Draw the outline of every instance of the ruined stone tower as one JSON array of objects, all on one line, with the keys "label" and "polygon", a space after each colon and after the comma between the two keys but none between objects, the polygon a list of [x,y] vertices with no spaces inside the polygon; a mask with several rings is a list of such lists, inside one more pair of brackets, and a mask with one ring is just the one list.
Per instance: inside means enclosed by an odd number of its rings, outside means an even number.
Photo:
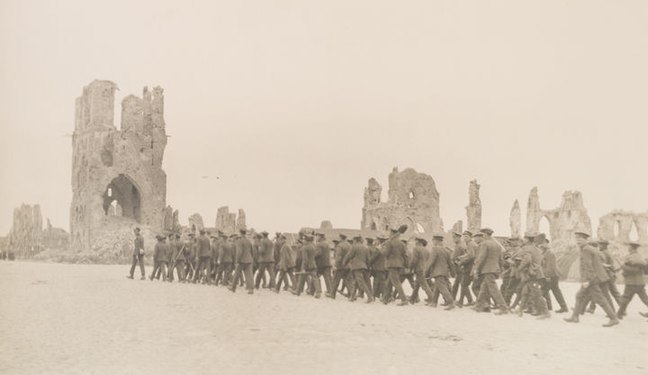
[{"label": "ruined stone tower", "polygon": [[116,235],[115,231],[131,231],[134,226],[145,226],[155,231],[161,230],[164,224],[164,211],[166,204],[166,175],[162,168],[162,162],[167,139],[165,131],[163,88],[155,87],[151,93],[145,86],[142,98],[130,95],[122,99],[121,129],[117,130],[114,124],[114,107],[116,83],[96,79],[83,89],[83,93],[76,101],[76,114],[73,141],[72,187],[73,193],[70,216],[71,243],[73,248],[79,250],[89,250],[101,245],[101,240]]}]

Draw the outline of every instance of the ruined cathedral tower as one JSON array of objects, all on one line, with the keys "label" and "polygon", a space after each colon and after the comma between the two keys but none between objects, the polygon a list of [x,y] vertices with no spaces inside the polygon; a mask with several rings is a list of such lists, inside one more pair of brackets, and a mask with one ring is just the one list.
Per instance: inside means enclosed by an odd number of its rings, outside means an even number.
[{"label": "ruined cathedral tower", "polygon": [[75,250],[88,250],[99,246],[98,242],[120,232],[131,231],[134,226],[146,226],[155,231],[163,229],[164,209],[166,205],[166,175],[162,168],[162,161],[167,140],[163,112],[164,107],[163,88],[155,87],[151,93],[145,86],[142,98],[132,95],[122,99],[121,126],[119,130],[114,126],[114,108],[116,84],[109,81],[95,80],[83,89],[83,93],[76,101],[76,114],[73,141],[72,187],[73,193],[70,216],[71,243]]}]

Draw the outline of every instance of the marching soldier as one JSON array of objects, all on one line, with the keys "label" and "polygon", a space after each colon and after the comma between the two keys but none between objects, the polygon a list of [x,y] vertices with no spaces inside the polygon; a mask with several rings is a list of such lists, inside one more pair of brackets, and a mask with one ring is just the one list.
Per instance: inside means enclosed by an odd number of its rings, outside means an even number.
[{"label": "marching soldier", "polygon": [[[166,237],[161,235],[157,235],[156,238],[158,241],[154,248],[154,268],[151,274],[150,278],[151,282],[158,271],[162,274],[163,281],[166,281],[167,274],[166,271],[166,266],[167,252],[168,248],[165,242]],[[159,273],[158,278],[159,280]]]},{"label": "marching soldier", "polygon": [[[520,239],[516,237],[509,240],[510,246],[509,250],[503,256],[504,261],[503,265],[505,269],[505,275],[509,278],[508,282],[502,285],[504,288],[502,292],[505,302],[510,306],[514,294],[516,297],[515,301],[512,305],[515,308],[521,299],[521,285],[519,268],[519,259],[518,254],[521,249],[520,243]],[[530,232],[526,235],[532,237],[525,237],[525,241],[533,241],[533,236]]]},{"label": "marching soldier", "polygon": [[240,238],[236,241],[235,259],[236,267],[234,273],[234,279],[229,289],[230,291],[235,292],[238,284],[241,278],[245,277],[245,284],[249,294],[253,294],[254,290],[252,268],[253,259],[252,254],[253,250],[253,246],[250,240],[246,236],[247,231],[244,229],[240,229]]},{"label": "marching soldier", "polygon": [[206,232],[203,228],[199,230],[200,235],[197,240],[198,248],[196,256],[197,260],[197,264],[193,280],[193,284],[200,280],[203,276],[203,271],[207,272],[206,273],[206,278],[203,282],[208,282],[209,275],[211,271],[211,263],[212,253],[210,241],[206,234]]},{"label": "marching soldier", "polygon": [[275,284],[275,268],[273,247],[273,243],[268,237],[268,232],[264,230],[261,234],[262,237],[259,242],[258,274],[257,275],[255,284],[255,288],[258,289],[262,278],[265,278],[265,272],[267,271],[270,277],[268,288],[273,289]]},{"label": "marching soldier", "polygon": [[[456,306],[449,288],[450,288],[449,277],[454,276],[454,263],[452,262],[451,255],[447,249],[443,246],[444,236],[442,235],[433,235],[433,244],[430,256],[430,262],[431,276],[434,280],[435,290],[440,293],[448,304],[445,310],[453,310]],[[432,306],[436,307],[436,301],[432,298]]]},{"label": "marching soldier", "polygon": [[[524,312],[524,308],[529,300],[535,308],[535,312],[539,315],[537,319],[548,319],[550,315],[547,309],[546,301],[542,298],[541,285],[544,279],[544,275],[542,269],[542,255],[540,250],[532,241],[525,244],[517,255],[520,259],[520,263],[518,269],[520,275],[522,294],[520,305],[517,311],[518,315],[522,316]],[[536,244],[544,241],[546,235],[542,234],[534,236]]]},{"label": "marching soldier", "polygon": [[171,262],[169,265],[169,280],[173,282],[173,275],[175,269],[178,275],[178,280],[181,284],[185,282],[185,246],[181,238],[180,234],[176,233],[174,236],[175,240],[172,247],[172,255]]},{"label": "marching soldier", "polygon": [[346,285],[349,292],[349,297],[353,294],[351,289],[352,289],[351,283],[346,281],[349,279],[349,269],[343,265],[343,260],[347,254],[351,249],[351,245],[346,241],[347,237],[345,234],[339,233],[340,241],[335,250],[334,256],[335,260],[335,268],[331,291],[327,296],[328,297],[335,299],[335,298],[340,281],[345,280]]},{"label": "marching soldier", "polygon": [[385,258],[382,249],[383,245],[387,238],[378,235],[376,239],[377,244],[375,246],[372,239],[367,239],[370,257],[369,265],[373,279],[373,292],[374,298],[382,298],[386,284],[387,270],[385,267]]},{"label": "marching soldier", "polygon": [[[408,304],[407,296],[404,291],[400,277],[407,263],[406,245],[400,240],[400,232],[396,229],[391,229],[392,237],[385,243],[385,264],[388,271],[388,278],[389,282],[396,290],[401,300],[398,306],[403,306]],[[386,294],[383,298],[383,303],[388,303],[388,295],[391,293],[384,293]],[[388,289],[392,288],[388,285]]]},{"label": "marching soldier", "polygon": [[232,274],[235,250],[235,247],[233,242],[236,236],[237,235],[233,234],[228,237],[223,233],[221,233],[221,249],[219,255],[219,266],[217,278],[216,283],[222,282],[222,285],[229,286]]},{"label": "marching soldier", "polygon": [[[452,261],[459,269],[458,264],[459,263],[458,259],[463,256],[466,252],[467,248],[465,244],[462,240],[462,234],[458,232],[453,232],[453,237],[454,249],[452,255]],[[461,272],[457,272],[456,276],[453,282],[451,292],[454,300],[456,300],[462,281],[463,274]]]},{"label": "marching soldier", "polygon": [[617,315],[621,319],[625,314],[626,308],[636,293],[646,306],[648,306],[648,296],[645,289],[644,271],[646,268],[646,261],[642,258],[638,252],[640,244],[636,242],[629,242],[629,254],[625,257],[622,269],[624,279],[625,287]]},{"label": "marching soldier", "polygon": [[331,252],[328,244],[323,233],[317,233],[318,239],[316,246],[316,257],[317,271],[318,279],[321,275],[323,277],[327,295],[331,294],[332,290],[331,262],[330,257],[331,257],[330,252]]},{"label": "marching soldier", "polygon": [[[616,286],[616,272],[614,269],[614,261],[612,256],[608,249],[609,242],[605,240],[599,240],[596,244],[600,250],[599,253],[603,266],[608,274],[609,280],[606,282],[601,284],[601,290],[608,303],[614,308],[613,298],[616,303],[620,306],[621,296]],[[591,301],[588,309],[587,310],[588,313],[594,313],[596,308],[595,302]]]},{"label": "marching soldier", "polygon": [[556,258],[549,245],[548,244],[548,240],[545,239],[545,243],[541,245],[542,252],[543,256],[542,265],[545,281],[542,290],[547,304],[548,310],[552,311],[552,304],[549,292],[551,291],[560,307],[560,309],[554,312],[559,313],[569,312],[559,285],[560,273],[556,263]]},{"label": "marching soldier", "polygon": [[[367,273],[369,257],[369,252],[362,242],[362,236],[356,236],[353,240],[353,245],[350,251],[348,252],[343,260],[343,264],[352,272],[356,284],[360,290],[367,294],[367,303],[373,302],[374,298],[372,290],[366,282],[368,278]],[[348,300],[355,301],[356,297],[351,293]]]},{"label": "marching soldier", "polygon": [[195,235],[192,231],[188,236],[188,238],[185,244],[186,271],[186,280],[191,281],[195,272],[196,263],[195,261],[197,248],[197,244]]},{"label": "marching soldier", "polygon": [[134,279],[134,272],[137,265],[139,263],[141,274],[141,280],[145,280],[144,254],[144,241],[141,235],[141,231],[139,227],[134,229],[135,238],[134,241],[134,247],[130,272],[127,278]]},{"label": "marching soldier", "polygon": [[291,246],[288,242],[285,235],[280,234],[278,242],[282,244],[279,254],[279,263],[278,261],[279,274],[274,291],[279,294],[282,282],[288,286],[288,278],[290,278],[290,285],[295,292],[297,284],[295,280],[294,272],[295,266],[295,257],[294,252]]},{"label": "marching soldier", "polygon": [[482,228],[480,231],[481,235],[476,234],[476,240],[479,246],[473,270],[473,276],[481,279],[481,283],[475,307],[475,311],[486,311],[490,303],[490,298],[493,298],[499,310],[498,315],[504,314],[508,314],[508,308],[496,283],[496,279],[499,277],[500,269],[501,248],[492,238],[493,230],[489,228]]},{"label": "marching soldier", "polygon": [[321,284],[319,279],[317,276],[317,266],[315,261],[316,251],[315,247],[313,244],[313,237],[310,235],[305,235],[305,243],[302,249],[303,255],[301,272],[299,274],[297,291],[293,293],[299,296],[302,291],[307,280],[308,279],[312,280],[315,290],[315,298],[321,298]]},{"label": "marching soldier", "polygon": [[579,323],[579,312],[583,310],[584,306],[589,298],[593,301],[601,306],[609,317],[609,322],[602,326],[609,327],[619,324],[616,314],[603,295],[601,291],[600,284],[608,280],[608,276],[601,262],[600,256],[594,248],[587,243],[589,235],[583,232],[576,232],[575,235],[577,244],[580,249],[580,267],[581,287],[576,296],[576,305],[570,318],[565,318],[565,321],[572,323]]},{"label": "marching soldier", "polygon": [[409,267],[415,274],[415,286],[409,301],[413,303],[418,299],[418,292],[419,288],[422,288],[428,297],[426,305],[430,306],[434,306],[433,297],[433,292],[427,280],[428,275],[428,271],[430,268],[430,253],[426,248],[428,243],[425,239],[417,237],[415,240],[416,244],[414,248],[410,262]]},{"label": "marching soldier", "polygon": [[470,287],[473,280],[472,275],[472,271],[477,245],[472,237],[473,233],[467,230],[462,233],[463,242],[466,246],[465,253],[456,258],[458,268],[457,273],[461,273],[460,297],[458,301],[458,306],[464,306],[463,302],[464,298],[465,298],[467,302],[465,306],[472,306],[474,303]]}]

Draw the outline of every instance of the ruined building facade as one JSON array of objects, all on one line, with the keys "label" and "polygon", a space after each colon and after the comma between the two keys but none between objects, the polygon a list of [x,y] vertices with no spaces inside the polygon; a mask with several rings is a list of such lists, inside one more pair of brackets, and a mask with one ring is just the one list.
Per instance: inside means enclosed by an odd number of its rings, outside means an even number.
[{"label": "ruined building facade", "polygon": [[219,230],[225,233],[233,233],[237,232],[242,229],[247,229],[246,222],[246,215],[243,209],[238,209],[238,218],[236,213],[229,213],[229,206],[225,206],[218,208],[217,213],[215,224],[215,229]]},{"label": "ruined building facade", "polygon": [[623,243],[630,241],[637,241],[642,244],[648,243],[648,212],[644,213],[637,213],[619,210],[615,210],[599,218],[598,237],[605,240]]},{"label": "ruined building facade", "polygon": [[389,176],[388,202],[381,202],[382,187],[374,178],[370,179],[364,193],[364,205],[362,211],[361,230],[385,231],[393,228],[397,228],[403,224],[407,224],[410,232],[414,231],[429,234],[443,232],[443,224],[440,217],[439,204],[439,195],[432,177],[409,168],[400,172],[395,167]]},{"label": "ruined building facade", "polygon": [[71,245],[76,250],[90,250],[97,240],[106,236],[109,228],[125,228],[130,231],[134,226],[148,226],[151,230],[160,231],[164,227],[166,199],[166,175],[162,168],[162,163],[167,140],[165,129],[163,88],[155,87],[151,92],[145,86],[142,97],[130,95],[122,100],[120,129],[116,128],[114,122],[114,108],[116,84],[109,81],[95,80],[83,89],[83,93],[76,101],[75,129],[73,134],[72,199],[70,217]]},{"label": "ruined building facade", "polygon": [[545,210],[541,209],[538,195],[537,186],[531,190],[528,200],[527,211],[526,232],[535,233],[539,233],[540,222],[543,218],[547,219],[549,225],[550,231],[549,235],[552,240],[564,240],[569,241],[573,239],[573,233],[577,231],[582,231],[591,234],[592,230],[591,220],[583,203],[582,194],[577,191],[567,191],[563,194],[561,205],[557,208],[549,210]]},{"label": "ruined building facade", "polygon": [[482,207],[480,198],[479,194],[480,186],[476,180],[471,180],[469,186],[469,203],[467,207],[466,206],[468,230],[474,233],[478,232],[482,227],[481,223],[482,219]]}]

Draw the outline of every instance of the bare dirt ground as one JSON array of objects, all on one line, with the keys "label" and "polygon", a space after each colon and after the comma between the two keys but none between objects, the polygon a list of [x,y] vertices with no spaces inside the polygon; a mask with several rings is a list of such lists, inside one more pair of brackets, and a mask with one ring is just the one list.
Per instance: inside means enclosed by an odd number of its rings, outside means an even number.
[{"label": "bare dirt ground", "polygon": [[[319,374],[355,373],[396,374],[441,372],[447,374],[648,374],[648,323],[636,313],[647,310],[637,299],[631,304],[628,315],[618,327],[601,328],[606,320],[599,308],[595,315],[585,315],[577,325],[562,322],[563,315],[555,315],[549,321],[536,321],[533,317],[501,316],[477,313],[466,308],[449,312],[420,305],[399,307],[394,305],[351,303],[342,298],[316,300],[309,296],[296,297],[285,291],[278,295],[266,290],[248,296],[243,289],[234,294],[222,287],[134,280],[125,279],[129,266],[76,265],[2,262],[0,266],[0,374],[189,374],[200,373],[255,374],[296,373]],[[563,283],[569,306],[573,305],[576,284]]]}]

